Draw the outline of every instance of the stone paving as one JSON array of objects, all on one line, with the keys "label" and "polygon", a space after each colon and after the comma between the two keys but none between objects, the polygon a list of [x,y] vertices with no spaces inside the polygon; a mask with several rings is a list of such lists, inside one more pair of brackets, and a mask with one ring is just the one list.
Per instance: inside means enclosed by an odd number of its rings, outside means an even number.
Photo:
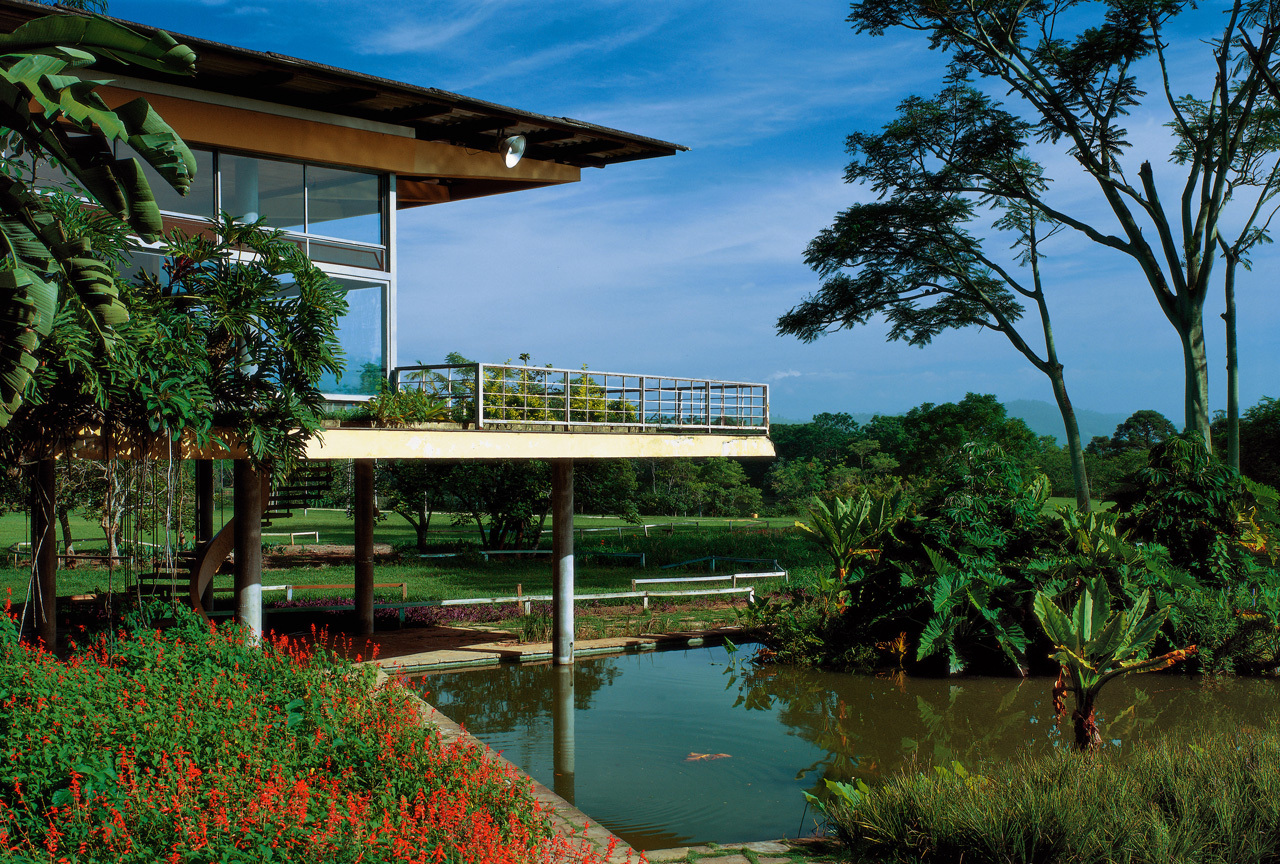
[{"label": "stone paving", "polygon": [[802,864],[839,861],[841,857],[839,848],[830,841],[819,838],[810,838],[735,844],[713,844],[646,851],[645,858],[652,864],[698,864],[703,861],[716,864]]},{"label": "stone paving", "polygon": [[[453,644],[415,644],[411,630],[392,630],[374,634],[362,646],[365,656],[370,656],[374,643],[379,648],[375,663],[389,673],[409,674],[445,669],[527,662],[547,662],[551,660],[552,646],[550,642],[519,642],[508,633],[480,628],[451,628],[466,633],[468,638],[461,643],[456,639]],[[706,631],[693,631],[618,637],[578,641],[574,657],[583,658],[600,655],[698,646],[742,637],[742,630],[735,626]]]}]

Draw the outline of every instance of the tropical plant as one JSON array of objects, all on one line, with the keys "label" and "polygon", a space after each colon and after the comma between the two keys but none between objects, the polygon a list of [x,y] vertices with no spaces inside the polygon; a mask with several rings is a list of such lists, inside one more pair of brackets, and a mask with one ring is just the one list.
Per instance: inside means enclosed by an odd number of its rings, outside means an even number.
[{"label": "tropical plant", "polygon": [[1121,527],[1130,528],[1136,538],[1161,544],[1169,549],[1172,563],[1214,583],[1230,582],[1255,565],[1252,553],[1266,549],[1268,532],[1254,521],[1257,506],[1239,474],[1215,457],[1198,433],[1190,432],[1170,437],[1150,450],[1148,464],[1133,475],[1131,491],[1120,497]]},{"label": "tropical plant", "polygon": [[1021,625],[1009,615],[1009,608],[1017,606],[1002,595],[1014,594],[1015,580],[994,567],[980,566],[980,561],[964,560],[961,565],[954,564],[932,549],[924,547],[932,569],[909,579],[924,592],[931,609],[931,614],[920,636],[916,660],[924,660],[936,654],[945,654],[949,672],[953,675],[964,670],[968,662],[960,649],[963,644],[975,645],[984,637],[991,638],[1018,671],[1022,674],[1028,639]]},{"label": "tropical plant", "polygon": [[186,193],[195,169],[194,157],[170,127],[140,98],[111,110],[94,90],[103,82],[75,74],[102,59],[174,74],[191,74],[196,55],[159,30],[148,38],[104,17],[50,16],[31,21],[9,34],[0,34],[0,142],[6,155],[0,166],[0,232],[6,269],[0,273],[0,342],[7,347],[0,359],[0,427],[10,423],[38,366],[37,349],[53,329],[59,310],[60,285],[70,290],[95,338],[109,351],[116,341],[113,329],[129,318],[110,267],[97,255],[85,235],[68,232],[57,210],[57,202],[43,191],[50,185],[66,184],[99,205],[145,240],[153,240],[162,230],[160,214],[138,161],[116,156],[116,145],[128,145],[179,192]]},{"label": "tropical plant", "polygon": [[832,560],[838,580],[852,570],[859,559],[876,558],[881,551],[870,546],[882,536],[892,536],[893,528],[905,518],[907,510],[907,498],[902,489],[892,493],[878,494],[865,489],[855,498],[835,498],[830,507],[816,496],[808,508],[808,522],[796,522],[796,527],[805,532],[806,537]]},{"label": "tropical plant", "polygon": [[412,389],[392,390],[384,381],[377,395],[350,413],[351,419],[372,419],[385,426],[400,426],[427,422],[449,420],[452,415],[452,409],[446,400],[436,397],[424,390]]},{"label": "tropical plant", "polygon": [[1048,593],[1036,592],[1033,611],[1056,650],[1051,656],[1060,663],[1060,675],[1054,691],[1055,706],[1060,714],[1066,713],[1062,698],[1067,691],[1074,696],[1073,724],[1076,746],[1082,750],[1093,750],[1100,746],[1102,739],[1096,722],[1096,699],[1106,683],[1127,674],[1146,672],[1167,668],[1196,652],[1196,646],[1171,651],[1154,658],[1145,658],[1145,653],[1156,638],[1169,613],[1168,606],[1147,615],[1149,596],[1145,591],[1128,610],[1118,609],[1112,613],[1111,595],[1103,578],[1086,582],[1071,615],[1065,613]]}]

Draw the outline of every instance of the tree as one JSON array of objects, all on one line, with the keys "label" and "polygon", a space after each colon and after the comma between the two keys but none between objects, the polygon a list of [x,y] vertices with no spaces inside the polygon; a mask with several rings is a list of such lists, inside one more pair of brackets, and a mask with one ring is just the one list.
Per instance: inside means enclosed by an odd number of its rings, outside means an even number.
[{"label": "tree", "polygon": [[1136,412],[1116,427],[1114,435],[1110,443],[1113,450],[1135,449],[1149,450],[1157,444],[1177,434],[1177,429],[1170,421],[1157,411],[1146,409]]},{"label": "tree", "polygon": [[483,549],[536,548],[551,505],[551,482],[550,465],[540,460],[492,460],[460,463],[454,466],[446,480],[447,489],[458,500],[461,510],[454,518],[455,525],[475,522]]},{"label": "tree", "polygon": [[647,461],[648,489],[641,493],[639,503],[643,512],[674,516],[748,516],[763,509],[761,491],[749,485],[741,463],[722,457],[702,460],[676,459],[656,459]]},{"label": "tree", "polygon": [[956,456],[968,446],[998,446],[1004,454],[1020,464],[1027,464],[1039,450],[1039,440],[1022,419],[1007,417],[1005,408],[994,395],[969,393],[958,403],[925,403],[912,409],[900,419],[906,440],[897,455],[907,474],[919,474],[936,467]]},{"label": "tree", "polygon": [[376,483],[380,498],[381,509],[396,513],[406,520],[415,531],[417,549],[420,553],[428,551],[428,541],[431,519],[439,501],[446,496],[446,481],[453,468],[450,464],[432,460],[380,460],[377,464]]},{"label": "tree", "polygon": [[1245,411],[1242,419],[1241,433],[1242,472],[1252,480],[1280,489],[1280,400],[1264,396],[1258,403]]},{"label": "tree", "polygon": [[580,460],[575,463],[574,474],[574,502],[576,511],[583,514],[616,515],[627,521],[635,523],[641,521],[637,502],[638,480],[635,465],[628,459],[603,459],[599,460]]},{"label": "tree", "polygon": [[846,448],[859,432],[859,425],[848,413],[832,413],[824,412],[814,416],[809,423],[777,424],[770,428],[778,458],[790,460],[815,459],[827,464],[831,464],[843,460]]},{"label": "tree", "polygon": [[87,236],[68,233],[55,199],[41,192],[43,170],[50,165],[78,190],[149,242],[162,231],[161,218],[141,168],[134,158],[115,158],[115,143],[127,143],[180,192],[186,193],[195,169],[194,157],[172,130],[141,98],[111,110],[94,91],[99,82],[76,75],[74,70],[88,68],[104,57],[119,63],[179,74],[191,74],[196,55],[161,31],[148,38],[102,17],[51,16],[30,21],[10,34],[0,34],[0,140],[6,157],[0,167],[0,230],[7,267],[0,275],[0,342],[9,348],[0,357],[0,427],[10,423],[38,366],[37,349],[50,334],[61,302],[60,287],[69,290],[93,335],[107,354],[118,343],[113,330],[129,317],[110,268],[94,252]]},{"label": "tree", "polygon": [[[949,53],[951,80],[983,79],[1004,85],[1036,123],[1032,131],[1042,143],[1062,146],[1098,191],[1120,230],[1116,235],[1105,222],[1091,222],[1087,203],[1075,214],[1060,208],[1038,187],[1011,188],[1008,178],[966,158],[959,167],[969,171],[969,194],[1021,201],[1052,223],[1066,225],[1096,243],[1129,256],[1136,263],[1162,311],[1176,331],[1184,354],[1186,426],[1208,439],[1210,426],[1203,315],[1226,209],[1245,186],[1234,182],[1245,168],[1256,171],[1263,161],[1273,164],[1277,155],[1267,145],[1245,161],[1243,151],[1255,129],[1255,110],[1271,104],[1264,76],[1280,44],[1280,22],[1271,6],[1236,1],[1228,8],[1220,35],[1210,41],[1214,72],[1201,99],[1175,96],[1166,48],[1168,24],[1195,5],[1188,0],[1157,2],[1111,0],[1091,5],[966,3],[955,0],[859,0],[848,18],[858,31],[879,35],[898,27],[925,33],[932,45]],[[1146,92],[1159,93],[1167,108],[1185,178],[1177,190],[1175,214],[1166,211],[1149,158],[1127,168],[1122,159],[1130,145],[1119,119],[1139,106]],[[1153,80],[1144,86],[1136,75],[1151,68]]]},{"label": "tree", "polygon": [[[139,434],[177,440],[189,435],[198,447],[213,443],[224,429],[233,433],[255,463],[285,473],[304,455],[307,439],[321,427],[325,414],[320,377],[342,370],[336,323],[347,307],[341,291],[279,232],[233,222],[225,215],[200,236],[174,230],[165,239],[168,257],[163,281],[145,274],[134,284],[122,282],[121,301],[130,315],[116,328],[120,338],[109,358],[99,352],[90,323],[71,297],[64,298],[49,334],[36,355],[40,363],[28,389],[28,401],[0,436],[0,451],[16,459],[52,453],[59,442],[87,427],[126,443]],[[110,233],[110,217],[63,198],[59,217],[70,232],[92,238],[97,253],[116,267],[126,251],[125,238]]]},{"label": "tree", "polygon": [[[855,158],[846,169],[846,181],[866,183],[882,197],[877,201],[849,207],[807,247],[806,262],[825,279],[820,290],[778,320],[778,331],[811,341],[829,330],[853,327],[883,314],[889,325],[888,338],[924,347],[943,329],[977,327],[999,332],[1049,380],[1063,420],[1080,510],[1089,509],[1089,490],[1079,431],[1058,354],[1042,280],[1040,244],[1062,226],[1026,202],[1025,195],[1039,195],[1046,187],[1041,168],[1024,154],[1029,127],[958,76],[935,99],[908,98],[899,108],[898,116],[879,133],[850,134],[847,148]],[[1014,236],[1015,262],[1003,261],[987,252],[982,241],[971,232],[980,208],[996,211],[995,227]],[[1018,327],[1027,302],[1035,307],[1044,348],[1039,352]],[[1031,280],[1025,285],[1014,274],[1013,263],[1030,268]]]},{"label": "tree", "polygon": [[766,478],[767,489],[776,497],[776,506],[784,512],[796,512],[825,489],[827,480],[827,469],[822,463],[814,459],[798,460],[780,460],[774,463]]}]

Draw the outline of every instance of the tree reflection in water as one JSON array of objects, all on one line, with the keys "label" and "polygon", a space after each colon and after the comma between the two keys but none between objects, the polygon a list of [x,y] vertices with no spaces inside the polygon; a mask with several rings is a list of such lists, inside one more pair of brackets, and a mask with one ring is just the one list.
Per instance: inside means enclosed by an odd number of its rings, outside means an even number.
[{"label": "tree reflection in water", "polygon": [[[923,770],[957,761],[972,770],[1069,745],[1072,734],[1055,720],[1051,700],[1052,679],[980,678],[913,678],[897,673],[869,677],[750,663],[742,653],[730,659],[721,648],[581,660],[572,669],[508,666],[422,678],[429,701],[597,819],[643,849],[705,841],[734,842],[793,834],[803,821],[803,790],[825,795],[825,779],[876,784],[896,772]],[[1135,742],[1205,728],[1240,730],[1272,722],[1280,693],[1276,679],[1202,679],[1179,675],[1146,675],[1115,683],[1103,694],[1099,710],[1107,735],[1106,747],[1131,748]],[[690,754],[726,754],[724,758],[689,761]],[[761,835],[745,837],[744,826]]]},{"label": "tree reflection in water", "polygon": [[[1067,745],[1071,731],[1053,715],[1049,679],[982,678],[910,678],[899,670],[872,676],[825,673],[800,668],[754,664],[736,659],[723,671],[729,678],[728,689],[736,690],[735,707],[773,713],[789,733],[811,743],[823,755],[797,771],[796,778],[807,782],[810,793],[826,797],[825,779],[847,782],[859,779],[871,785],[896,772],[922,770],[954,762],[977,767]],[[1174,675],[1151,675],[1106,694],[1107,746],[1129,750],[1136,743],[1174,730],[1239,729],[1242,723],[1262,724],[1273,711],[1280,688],[1274,679],[1202,678]]]}]

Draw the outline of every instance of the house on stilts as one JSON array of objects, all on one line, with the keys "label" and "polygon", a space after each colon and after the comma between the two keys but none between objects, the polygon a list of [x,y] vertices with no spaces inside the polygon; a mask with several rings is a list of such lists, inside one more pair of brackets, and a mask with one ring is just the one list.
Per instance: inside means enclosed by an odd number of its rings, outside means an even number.
[{"label": "house on stilts", "polygon": [[[658,375],[476,364],[432,367],[402,366],[397,353],[397,214],[409,209],[580,181],[583,169],[675,154],[682,146],[563,117],[549,117],[472,98],[288,57],[172,34],[198,55],[195,76],[178,79],[133,66],[117,76],[107,63],[99,66],[113,81],[97,89],[110,106],[143,96],[194,151],[199,169],[189,195],[180,196],[153,173],[149,178],[166,225],[198,230],[219,212],[280,229],[345,291],[349,309],[338,330],[350,372],[322,386],[335,403],[368,398],[385,381],[395,388],[429,388],[449,405],[451,421],[420,428],[333,428],[308,444],[308,461],[354,460],[356,544],[353,602],[358,633],[373,632],[373,467],[376,459],[547,460],[553,468],[554,659],[558,663],[573,662],[573,467],[575,460],[644,457],[770,457],[767,385]],[[267,486],[238,451],[186,449],[178,455],[196,461],[198,553],[188,575],[186,596],[197,610],[207,605],[213,573],[234,552],[236,615],[251,628],[262,630],[261,524],[264,511],[289,492]],[[34,513],[36,630],[48,645],[56,640],[56,550],[51,495],[45,495],[47,512]],[[235,459],[234,517],[220,533],[212,533],[212,461]],[[26,0],[0,0],[0,29],[6,32],[51,10]],[[166,250],[159,246],[138,251],[134,266],[159,273]],[[90,457],[102,443],[81,441],[77,452]],[[52,484],[52,460],[32,476]],[[146,35],[155,28],[120,22]]]}]

